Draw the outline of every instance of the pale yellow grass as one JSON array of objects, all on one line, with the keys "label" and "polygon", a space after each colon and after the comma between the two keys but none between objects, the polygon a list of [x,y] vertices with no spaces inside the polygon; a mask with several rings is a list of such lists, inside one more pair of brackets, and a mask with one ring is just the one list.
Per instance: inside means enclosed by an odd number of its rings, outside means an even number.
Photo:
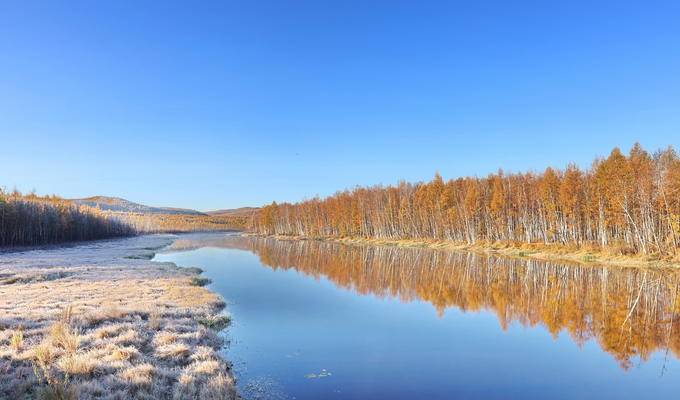
[{"label": "pale yellow grass", "polygon": [[601,249],[597,247],[587,246],[580,247],[551,244],[512,242],[489,242],[481,241],[475,244],[470,244],[444,240],[422,239],[386,239],[343,237],[316,237],[312,238],[301,236],[275,235],[264,235],[245,233],[244,236],[270,236],[280,240],[315,240],[341,243],[351,245],[362,245],[408,247],[419,247],[480,253],[490,253],[510,257],[530,258],[546,261],[564,261],[582,264],[590,264],[625,267],[652,268],[680,268],[680,254],[674,255],[644,254],[630,254],[628,249],[616,247],[609,249]]},{"label": "pale yellow grass", "polygon": [[95,242],[80,246],[13,253],[0,253],[0,372],[0,398],[87,399],[175,399],[186,398],[227,399],[236,397],[230,366],[217,352],[224,342],[215,330],[208,329],[198,322],[219,314],[225,305],[221,298],[203,287],[191,285],[200,270],[180,268],[170,263],[149,262],[154,249],[167,245],[172,239],[166,236],[148,236],[115,241]]}]

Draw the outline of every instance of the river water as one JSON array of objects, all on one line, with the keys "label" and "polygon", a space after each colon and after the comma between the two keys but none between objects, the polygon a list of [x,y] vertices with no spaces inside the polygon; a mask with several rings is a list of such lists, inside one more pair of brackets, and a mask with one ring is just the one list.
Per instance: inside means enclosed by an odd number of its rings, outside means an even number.
[{"label": "river water", "polygon": [[281,399],[397,399],[620,398],[674,398],[680,391],[680,325],[679,274],[673,272],[545,262],[430,249],[346,245],[315,241],[290,241],[225,234],[180,235],[173,245],[156,256],[156,260],[202,268],[213,281],[209,288],[223,295],[234,321],[225,334],[229,341],[224,355],[233,362],[239,389],[246,398]]}]

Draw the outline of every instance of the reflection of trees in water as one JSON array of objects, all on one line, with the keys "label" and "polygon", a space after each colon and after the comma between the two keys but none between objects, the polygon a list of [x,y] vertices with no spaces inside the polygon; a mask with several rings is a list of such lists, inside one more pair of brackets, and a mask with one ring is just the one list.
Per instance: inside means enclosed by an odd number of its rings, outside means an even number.
[{"label": "reflection of trees in water", "polygon": [[496,314],[503,330],[514,321],[526,326],[544,325],[554,336],[565,330],[578,345],[593,337],[603,350],[613,355],[623,368],[631,367],[634,356],[646,361],[655,350],[666,349],[677,357],[680,353],[680,325],[675,314],[680,307],[678,296],[678,274],[674,272],[572,265],[428,249],[360,246],[349,246],[319,241],[289,241],[252,237],[226,237],[219,247],[239,248],[251,251],[260,257],[262,263],[274,269],[294,269],[314,277],[326,277],[340,287],[350,289],[360,294],[369,294],[381,297],[390,296],[406,301],[421,300],[431,303],[441,316],[447,307],[455,307],[464,311],[490,310]]},{"label": "reflection of trees in water", "polygon": [[234,234],[224,233],[210,233],[199,232],[193,233],[183,234],[174,240],[172,244],[163,249],[163,252],[169,253],[183,251],[188,251],[206,247],[223,248],[229,248],[234,247]]}]

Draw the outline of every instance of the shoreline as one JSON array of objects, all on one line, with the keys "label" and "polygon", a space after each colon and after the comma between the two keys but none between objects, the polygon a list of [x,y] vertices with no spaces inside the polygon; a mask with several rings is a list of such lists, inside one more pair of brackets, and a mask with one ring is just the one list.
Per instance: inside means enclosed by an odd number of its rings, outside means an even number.
[{"label": "shoreline", "polygon": [[49,397],[68,399],[86,399],[106,397],[139,398],[237,398],[231,364],[218,353],[225,343],[219,332],[231,322],[224,312],[225,302],[221,297],[203,286],[209,283],[199,268],[178,266],[173,263],[151,261],[156,253],[175,242],[177,236],[156,234],[28,249],[1,253],[0,276],[0,398]]},{"label": "shoreline", "polygon": [[410,248],[426,248],[444,250],[457,251],[517,258],[534,259],[542,261],[564,261],[586,265],[631,268],[680,269],[680,257],[659,259],[652,255],[615,255],[606,251],[587,249],[577,249],[556,245],[528,244],[515,245],[510,243],[479,243],[473,245],[443,240],[430,240],[402,239],[398,240],[363,238],[314,237],[283,235],[271,235],[245,232],[241,235],[248,236],[270,237],[280,240],[311,240],[338,243],[349,245],[357,245],[384,246]]},{"label": "shoreline", "polygon": [[144,232],[127,235],[76,241],[64,241],[52,243],[32,245],[0,246],[0,255],[7,254],[40,250],[56,250],[64,248],[81,246],[96,243],[104,243],[110,241],[116,241],[126,239],[148,236],[168,236],[173,235],[178,236],[191,234],[210,233],[243,233],[242,229],[216,229],[214,230],[199,230],[189,231],[175,230],[153,231]]}]

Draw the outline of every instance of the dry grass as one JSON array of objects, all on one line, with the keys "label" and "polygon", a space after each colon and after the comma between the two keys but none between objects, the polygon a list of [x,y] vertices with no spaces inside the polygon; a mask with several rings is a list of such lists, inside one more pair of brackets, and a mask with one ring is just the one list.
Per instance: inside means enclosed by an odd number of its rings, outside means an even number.
[{"label": "dry grass", "polygon": [[74,400],[78,399],[76,388],[65,383],[56,383],[49,386],[42,387],[37,390],[37,398],[41,400]]},{"label": "dry grass", "polygon": [[80,335],[64,322],[60,321],[52,325],[50,329],[49,336],[54,347],[61,349],[67,354],[71,355],[77,352],[80,341]]},{"label": "dry grass", "polygon": [[162,317],[160,313],[158,312],[154,311],[150,313],[149,314],[147,324],[149,329],[153,330],[157,330],[161,329],[162,325]]},{"label": "dry grass", "polygon": [[52,377],[51,368],[56,357],[56,355],[50,343],[44,340],[37,346],[33,350],[33,360],[32,358],[34,374],[39,383],[49,383]]},{"label": "dry grass", "polygon": [[119,376],[125,381],[130,383],[134,385],[151,385],[155,369],[151,364],[147,363],[142,363],[125,369],[121,371]]},{"label": "dry grass", "polygon": [[[221,298],[203,287],[195,286],[197,270],[180,268],[170,263],[157,263],[135,256],[168,244],[171,238],[159,236],[149,236],[56,249],[2,254],[0,294],[0,399],[28,398],[49,399],[130,399],[236,398],[234,384],[229,365],[218,353],[224,341],[216,332],[203,326],[199,321],[218,319],[224,304]],[[18,276],[56,276],[55,280],[14,278]]]},{"label": "dry grass", "polygon": [[60,370],[69,376],[78,375],[89,375],[93,373],[98,364],[96,355],[85,353],[83,354],[70,354],[60,358],[57,364]]},{"label": "dry grass", "polygon": [[23,330],[20,326],[19,328],[13,331],[10,340],[10,346],[15,352],[19,352],[21,349],[23,345],[24,336],[23,335]]},{"label": "dry grass", "polygon": [[104,360],[108,362],[123,361],[130,361],[138,359],[140,357],[140,353],[138,349],[132,346],[123,347],[113,346],[108,350],[109,355]]},{"label": "dry grass", "polygon": [[224,315],[208,315],[208,316],[197,319],[200,324],[208,328],[219,331],[227,327],[231,322],[230,316]]},{"label": "dry grass", "polygon": [[164,359],[168,359],[175,360],[179,363],[181,363],[189,357],[190,353],[189,347],[182,343],[175,343],[177,344],[172,344],[160,346],[157,348],[155,353],[157,358]]},{"label": "dry grass", "polygon": [[153,339],[154,344],[158,346],[162,346],[174,343],[178,338],[177,334],[173,332],[165,331],[164,332],[160,332],[155,335]]}]

